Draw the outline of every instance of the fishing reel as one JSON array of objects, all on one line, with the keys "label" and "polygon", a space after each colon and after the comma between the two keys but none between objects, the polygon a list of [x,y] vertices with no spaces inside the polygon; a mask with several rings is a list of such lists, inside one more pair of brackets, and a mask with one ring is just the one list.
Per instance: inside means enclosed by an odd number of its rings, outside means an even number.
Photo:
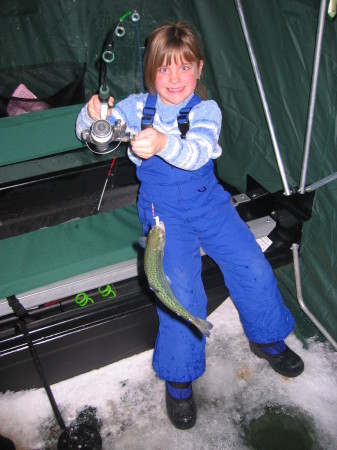
[{"label": "fishing reel", "polygon": [[89,149],[94,153],[100,154],[104,154],[109,153],[116,149],[109,150],[109,144],[116,141],[118,146],[122,142],[129,142],[131,138],[130,134],[126,132],[126,123],[122,124],[121,120],[116,120],[115,124],[111,126],[111,123],[105,119],[99,119],[94,122],[91,126],[89,130],[84,130],[82,133],[82,139],[86,144]]}]

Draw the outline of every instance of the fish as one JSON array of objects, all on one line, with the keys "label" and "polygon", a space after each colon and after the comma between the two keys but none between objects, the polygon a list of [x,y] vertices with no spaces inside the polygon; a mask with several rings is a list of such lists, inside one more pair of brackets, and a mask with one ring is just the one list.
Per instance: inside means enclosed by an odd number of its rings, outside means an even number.
[{"label": "fish", "polygon": [[161,302],[172,311],[194,325],[201,333],[207,337],[210,337],[210,330],[214,327],[209,321],[198,318],[189,313],[181,304],[175,296],[170,287],[170,281],[165,275],[163,267],[163,260],[165,243],[166,239],[164,223],[157,216],[155,217],[156,223],[151,229],[147,237],[141,238],[139,242],[145,248],[144,259],[144,268],[148,283],[150,288],[156,295]]}]

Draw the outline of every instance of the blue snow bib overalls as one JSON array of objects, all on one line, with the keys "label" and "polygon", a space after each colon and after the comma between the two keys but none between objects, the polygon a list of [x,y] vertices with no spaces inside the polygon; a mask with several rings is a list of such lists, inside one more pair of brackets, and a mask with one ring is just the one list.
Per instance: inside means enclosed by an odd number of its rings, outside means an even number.
[{"label": "blue snow bib overalls", "polygon": [[[164,250],[164,272],[171,281],[171,289],[182,305],[194,316],[205,319],[206,315],[207,299],[201,277],[201,259],[200,248],[218,264],[224,276],[225,283],[236,306],[247,338],[258,343],[269,343],[284,339],[293,329],[294,321],[289,311],[283,303],[272,269],[262,252],[253,235],[230,202],[230,195],[219,184],[214,173],[212,160],[196,171],[188,171],[171,166],[158,156],[154,156],[141,164],[137,169],[137,175],[141,183],[138,201],[139,216],[146,236],[154,223],[152,208],[153,203],[155,214],[164,222],[166,234],[166,244]],[[153,367],[159,377],[167,381],[184,382],[193,381],[202,375],[205,370],[205,338],[195,327],[173,313],[158,301],[157,308],[160,324],[153,357]],[[149,95],[144,111],[145,122],[151,126],[153,121],[156,97]],[[188,114],[181,119],[188,129]]]}]

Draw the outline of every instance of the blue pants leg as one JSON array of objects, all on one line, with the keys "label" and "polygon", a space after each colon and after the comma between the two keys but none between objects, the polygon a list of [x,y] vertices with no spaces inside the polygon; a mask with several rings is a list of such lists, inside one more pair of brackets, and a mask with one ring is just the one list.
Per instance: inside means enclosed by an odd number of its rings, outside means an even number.
[{"label": "blue pants leg", "polygon": [[[201,267],[200,246],[219,265],[232,298],[237,308],[247,338],[258,343],[268,343],[284,339],[291,331],[294,325],[294,321],[289,311],[284,305],[271,267],[246,224],[242,221],[234,207],[229,203],[229,194],[225,192],[218,184],[214,189],[198,194],[187,201],[180,201],[176,206],[166,205],[160,200],[154,210],[165,224],[166,234],[166,245],[164,251],[164,271],[171,281],[171,289],[183,306],[196,316],[202,318],[206,317],[207,300],[201,278]],[[201,376],[205,369],[205,338],[191,325],[171,312],[158,301],[157,308],[160,324],[153,359],[153,367],[159,377],[166,380],[179,382],[192,381]],[[151,204],[140,197],[138,203],[139,215],[146,235],[154,223],[152,215]]]},{"label": "blue pants leg", "polygon": [[284,339],[294,327],[294,320],[289,310],[284,304],[272,269],[270,265],[245,222],[240,218],[234,206],[228,201],[222,201],[225,194],[221,186],[217,186],[214,190],[207,219],[212,224],[211,228],[201,220],[197,220],[197,231],[201,239],[201,245],[204,250],[219,266],[224,276],[226,285],[237,308],[247,338],[258,343],[269,343]]},{"label": "blue pants leg", "polygon": [[[194,316],[205,319],[207,314],[207,299],[201,277],[201,266],[200,243],[193,230],[184,219],[158,207],[154,209],[165,225],[166,243],[164,250],[164,272],[171,282],[171,288],[176,297],[185,308]],[[169,310],[158,300],[156,305],[159,319],[159,329],[156,341],[153,359],[153,367],[159,377],[168,381],[183,382],[193,381],[201,376],[205,370],[205,337],[192,325]],[[154,222],[150,204],[139,199],[138,203],[139,213],[146,235]]]}]

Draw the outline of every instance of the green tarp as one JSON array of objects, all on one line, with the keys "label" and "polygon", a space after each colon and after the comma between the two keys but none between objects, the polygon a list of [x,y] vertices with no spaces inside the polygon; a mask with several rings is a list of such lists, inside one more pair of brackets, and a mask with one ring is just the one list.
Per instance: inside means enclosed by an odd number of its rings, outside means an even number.
[{"label": "green tarp", "polygon": [[0,241],[0,251],[2,262],[0,277],[0,298],[37,288],[100,268],[137,258],[140,247],[137,243],[139,238],[142,234],[142,229],[138,217],[136,204],[93,216],[72,221]]},{"label": "green tarp", "polygon": [[[245,192],[246,174],[250,175],[272,192],[283,189],[269,133],[234,0],[216,0],[209,2],[203,0],[139,1],[103,0],[98,3],[87,0],[11,1],[2,2],[0,20],[2,32],[0,36],[0,69],[6,69],[7,77],[15,81],[19,68],[35,65],[45,65],[46,70],[63,61],[80,65],[87,64],[85,79],[85,94],[87,99],[96,91],[100,82],[100,57],[104,42],[118,19],[127,11],[136,8],[141,16],[139,26],[142,54],[147,34],[163,21],[183,19],[190,21],[200,34],[206,54],[203,81],[212,97],[218,102],[223,114],[223,124],[220,142],[224,153],[218,161],[219,177]],[[242,3],[262,79],[289,185],[295,188],[299,186],[320,0],[252,0]],[[301,272],[303,280],[303,295],[309,307],[333,337],[337,340],[337,295],[336,180],[316,192],[312,218],[304,227],[301,251]],[[337,22],[326,19],[323,42],[307,181],[310,184],[337,171],[337,119],[336,115],[337,93]],[[115,43],[115,59],[108,71],[108,82],[117,100],[141,89],[136,25],[126,20],[126,35]],[[64,108],[64,129],[62,138],[45,132],[45,146],[51,150],[75,148],[73,122],[77,107]],[[287,302],[296,305],[296,297],[293,271],[291,266],[277,270],[280,287]],[[15,161],[16,142],[8,137],[1,144],[2,156],[8,164]],[[31,137],[18,152],[27,154],[35,152],[33,142],[36,137]],[[35,119],[27,117],[16,119],[22,129]],[[13,153],[3,150],[7,145],[14,149]],[[60,88],[50,86],[50,95]],[[55,113],[48,111],[40,114],[46,117]],[[5,124],[15,119],[0,119]]]},{"label": "green tarp", "polygon": [[24,114],[0,119],[0,166],[3,166],[24,161],[64,152],[75,149],[81,146],[74,132],[74,125],[79,109],[79,105],[52,109],[45,111]]}]

